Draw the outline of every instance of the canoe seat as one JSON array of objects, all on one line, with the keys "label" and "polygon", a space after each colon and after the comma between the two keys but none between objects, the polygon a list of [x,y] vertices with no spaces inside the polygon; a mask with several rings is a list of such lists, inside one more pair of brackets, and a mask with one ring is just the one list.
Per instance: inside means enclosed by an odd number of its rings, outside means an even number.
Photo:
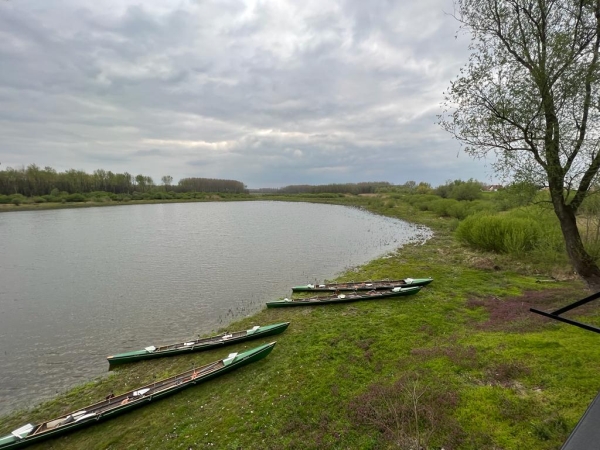
[{"label": "canoe seat", "polygon": [[222,360],[224,366],[227,366],[234,361],[235,357],[238,355],[237,351],[236,353],[232,353],[228,355],[228,357]]},{"label": "canoe seat", "polygon": [[21,439],[27,436],[34,428],[35,427],[31,424],[27,424],[11,432],[12,435],[20,439]]},{"label": "canoe seat", "polygon": [[64,418],[58,419],[46,423],[46,429],[51,429],[63,424],[63,422],[66,420]]}]

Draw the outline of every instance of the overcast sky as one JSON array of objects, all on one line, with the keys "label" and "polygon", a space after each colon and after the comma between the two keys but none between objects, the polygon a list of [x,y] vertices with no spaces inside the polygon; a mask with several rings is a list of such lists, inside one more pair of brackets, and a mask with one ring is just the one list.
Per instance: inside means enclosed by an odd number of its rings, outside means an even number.
[{"label": "overcast sky", "polygon": [[251,188],[385,180],[399,185],[410,179],[440,185],[449,179],[470,178],[491,182],[490,161],[474,161],[435,123],[443,93],[468,57],[467,36],[455,39],[458,23],[446,13],[453,11],[452,0],[393,1],[389,0],[248,1],[234,0],[146,0],[138,3],[125,0],[0,0],[0,169],[34,163],[61,171],[73,168],[90,172],[98,168],[152,176],[157,184],[164,174],[178,179],[191,176],[240,180]]}]

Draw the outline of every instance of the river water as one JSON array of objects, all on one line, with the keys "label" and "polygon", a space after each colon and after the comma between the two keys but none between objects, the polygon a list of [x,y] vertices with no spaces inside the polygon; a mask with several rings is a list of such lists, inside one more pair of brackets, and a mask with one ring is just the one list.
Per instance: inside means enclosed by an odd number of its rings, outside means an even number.
[{"label": "river water", "polygon": [[229,202],[225,203],[182,203],[5,213],[0,214],[0,415],[34,404],[107,371],[106,355],[141,348],[154,343],[176,342],[213,331],[263,308],[265,302],[290,295],[290,286],[329,279],[345,269],[364,263],[410,242],[425,240],[430,234],[429,230],[398,220],[374,215],[356,208],[318,204],[275,202]]}]

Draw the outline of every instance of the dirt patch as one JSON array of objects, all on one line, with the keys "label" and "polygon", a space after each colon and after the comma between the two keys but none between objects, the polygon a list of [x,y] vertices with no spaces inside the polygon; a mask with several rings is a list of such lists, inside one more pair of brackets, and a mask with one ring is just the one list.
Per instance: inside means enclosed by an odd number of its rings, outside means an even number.
[{"label": "dirt patch", "polygon": [[457,420],[452,415],[459,402],[459,396],[444,380],[417,373],[406,373],[393,384],[375,383],[370,385],[364,393],[349,402],[349,419],[358,428],[367,428],[378,434],[381,440],[376,448],[402,448],[407,449],[440,448],[433,443],[444,442],[444,449],[461,448],[467,437]]},{"label": "dirt patch", "polygon": [[484,257],[474,257],[476,258],[471,258],[469,262],[471,266],[479,270],[493,271],[497,271],[501,269],[501,267],[495,263],[492,259]]},{"label": "dirt patch", "polygon": [[523,363],[519,361],[511,361],[505,362],[497,363],[486,369],[485,372],[486,377],[491,384],[501,386],[506,388],[510,387],[515,388],[519,386],[517,380],[531,374],[531,369]]},{"label": "dirt patch", "polygon": [[[470,298],[466,303],[466,307],[470,309],[485,308],[489,314],[488,320],[474,324],[475,328],[487,331],[525,332],[541,329],[555,322],[529,311],[531,307],[545,311],[552,311],[575,301],[580,298],[572,289],[561,289],[559,290],[527,291],[522,296],[503,298],[494,297],[486,298]],[[592,311],[587,306],[579,309],[577,314],[585,314],[586,310]]]}]

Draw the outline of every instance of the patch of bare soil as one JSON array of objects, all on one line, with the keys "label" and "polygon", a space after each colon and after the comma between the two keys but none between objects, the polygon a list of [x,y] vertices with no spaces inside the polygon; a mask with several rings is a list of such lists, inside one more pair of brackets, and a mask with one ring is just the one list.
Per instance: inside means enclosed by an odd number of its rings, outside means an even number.
[{"label": "patch of bare soil", "polygon": [[[527,291],[522,296],[503,298],[492,297],[488,298],[471,298],[467,300],[466,307],[472,309],[483,307],[489,312],[488,320],[473,324],[478,329],[489,331],[497,331],[520,332],[533,331],[544,328],[550,323],[556,323],[547,318],[531,312],[530,307],[546,311],[552,311],[584,297],[581,292],[570,289],[559,289],[555,290]],[[594,305],[588,305],[578,309],[578,314],[584,314],[588,311],[593,311]]]},{"label": "patch of bare soil", "polygon": [[489,271],[500,270],[500,266],[495,263],[491,258],[483,257],[475,257],[471,258],[469,262],[471,265],[473,267],[480,270],[485,270]]}]

